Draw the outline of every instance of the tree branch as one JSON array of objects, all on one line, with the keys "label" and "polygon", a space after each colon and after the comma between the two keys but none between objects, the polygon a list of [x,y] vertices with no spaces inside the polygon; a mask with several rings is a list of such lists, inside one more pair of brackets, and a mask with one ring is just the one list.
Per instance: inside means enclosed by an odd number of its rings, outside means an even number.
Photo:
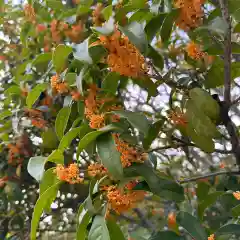
[{"label": "tree branch", "polygon": [[177,181],[181,184],[183,184],[196,181],[199,180],[205,179],[211,177],[222,175],[227,175],[225,174],[232,175],[240,175],[240,173],[237,169],[236,171],[224,171],[212,173],[204,175],[194,177],[187,179]]}]

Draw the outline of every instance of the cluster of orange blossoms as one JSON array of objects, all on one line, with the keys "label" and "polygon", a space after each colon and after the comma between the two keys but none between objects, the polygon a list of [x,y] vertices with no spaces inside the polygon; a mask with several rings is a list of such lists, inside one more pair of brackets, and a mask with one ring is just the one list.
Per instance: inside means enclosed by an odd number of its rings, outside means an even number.
[{"label": "cluster of orange blossoms", "polygon": [[102,164],[98,163],[93,163],[95,164],[90,164],[88,167],[88,175],[91,177],[101,177],[107,174],[107,170]]},{"label": "cluster of orange blossoms", "polygon": [[67,83],[63,81],[64,82],[60,81],[60,77],[57,75],[54,76],[52,76],[51,79],[51,86],[54,93],[65,94],[63,93],[68,93],[69,91],[69,89]]},{"label": "cluster of orange blossoms", "polygon": [[233,191],[233,196],[238,200],[240,200],[240,192],[238,191],[234,192]]},{"label": "cluster of orange blossoms", "polygon": [[8,153],[8,163],[14,165],[23,163],[24,157],[28,157],[32,156],[32,151],[31,147],[30,140],[26,134],[24,134],[18,138],[15,145],[13,144],[8,144],[8,146],[7,146],[9,150]]},{"label": "cluster of orange blossoms", "polygon": [[81,178],[80,175],[79,169],[77,165],[78,164],[72,163],[74,164],[71,164],[67,167],[62,166],[64,165],[58,164],[55,170],[56,175],[57,173],[57,178],[62,181],[65,181],[71,184],[73,184],[82,183],[84,180],[84,178]]},{"label": "cluster of orange blossoms", "polygon": [[119,134],[113,134],[114,140],[115,138],[116,147],[118,151],[120,154],[121,162],[123,166],[123,167],[127,167],[131,166],[132,163],[142,163],[147,159],[147,155],[148,154],[137,151],[136,149],[126,142],[120,139]]},{"label": "cluster of orange blossoms", "polygon": [[173,122],[174,125],[177,125],[185,127],[187,124],[187,122],[186,117],[184,113],[180,112],[171,111],[169,115],[169,119]]},{"label": "cluster of orange blossoms", "polygon": [[216,235],[212,234],[208,237],[208,240],[215,240],[215,236]]},{"label": "cluster of orange blossoms", "polygon": [[103,189],[101,190],[106,191],[106,197],[108,201],[108,210],[112,210],[116,212],[117,214],[121,214],[122,213],[130,210],[136,206],[137,202],[143,200],[146,194],[144,191],[125,191],[124,189],[120,189],[116,186],[105,186],[101,188]]},{"label": "cluster of orange blossoms", "polygon": [[202,23],[202,19],[204,15],[204,12],[202,6],[204,4],[205,0],[175,0],[175,7],[180,8],[180,13],[178,18],[176,21],[176,25],[180,28],[186,31],[188,31],[197,27],[201,25]]},{"label": "cluster of orange blossoms", "polygon": [[32,125],[36,127],[41,129],[45,128],[48,122],[44,119],[43,111],[42,113],[40,110],[32,109],[24,109],[25,113],[31,120]]},{"label": "cluster of orange blossoms", "polygon": [[176,225],[176,213],[172,212],[168,214],[168,226],[170,229],[174,229]]},{"label": "cluster of orange blossoms", "polygon": [[35,11],[32,5],[28,4],[27,3],[24,7],[24,13],[28,21],[33,22],[31,23],[35,23],[36,19],[36,16]]},{"label": "cluster of orange blossoms", "polygon": [[104,7],[103,7],[102,3],[98,3],[92,14],[93,20],[94,25],[97,26],[101,26],[104,21],[105,21],[103,15],[102,16],[102,11]]},{"label": "cluster of orange blossoms", "polygon": [[129,41],[128,37],[124,36],[120,33],[121,32],[117,30],[110,36],[100,36],[100,41],[103,46],[107,49],[109,53],[107,59],[107,63],[109,66],[111,71],[116,72],[124,76],[133,77],[135,78],[143,76],[147,71],[147,69],[144,58],[136,47]]}]

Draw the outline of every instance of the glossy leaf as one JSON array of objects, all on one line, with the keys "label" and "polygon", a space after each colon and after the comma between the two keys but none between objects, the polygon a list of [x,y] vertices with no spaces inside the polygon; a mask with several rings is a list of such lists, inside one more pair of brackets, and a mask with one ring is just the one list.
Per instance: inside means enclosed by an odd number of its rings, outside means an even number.
[{"label": "glossy leaf", "polygon": [[49,203],[51,201],[53,202],[56,197],[61,182],[57,182],[57,183],[48,188],[42,195],[40,195],[35,205],[32,217],[31,226],[31,235],[30,233],[31,240],[37,240],[36,235],[39,222],[39,221],[44,209]]},{"label": "glossy leaf", "polygon": [[48,156],[47,161],[53,162],[59,164],[64,164],[64,159],[63,152],[61,150],[57,149],[58,150],[55,150]]},{"label": "glossy leaf", "polygon": [[125,240],[125,238],[122,231],[121,230],[121,229],[117,223],[113,220],[109,219],[107,222],[107,227],[109,232],[110,238],[110,239],[119,240]]},{"label": "glossy leaf", "polygon": [[216,236],[223,235],[231,234],[240,235],[240,225],[238,224],[230,224],[223,226],[218,229],[216,233]]},{"label": "glossy leaf", "polygon": [[105,220],[106,219],[102,216],[98,215],[96,216],[95,216],[89,233],[88,238],[90,240],[110,240],[110,238],[107,226]]},{"label": "glossy leaf", "polygon": [[55,122],[55,127],[56,133],[59,139],[60,141],[64,135],[65,130],[67,126],[68,120],[71,112],[71,108],[69,107],[65,107],[61,109],[58,114]]},{"label": "glossy leaf", "polygon": [[50,53],[44,53],[39,55],[33,60],[32,65],[34,66],[36,65],[50,62],[52,59],[52,54]]},{"label": "glossy leaf", "polygon": [[38,156],[34,157],[32,157],[29,159],[28,166],[27,165],[28,172],[32,177],[38,181],[40,181],[42,178],[44,171],[44,166],[46,161],[46,157]]},{"label": "glossy leaf", "polygon": [[0,114],[0,120],[2,120],[8,117],[12,116],[12,112],[8,110],[4,110],[6,111],[2,111]]},{"label": "glossy leaf", "polygon": [[168,231],[161,231],[157,233],[152,236],[151,236],[149,240],[160,240],[158,239],[165,240],[183,240],[183,238],[175,233],[176,232]]},{"label": "glossy leaf", "polygon": [[186,212],[179,212],[176,218],[177,223],[185,229],[191,236],[193,238],[196,240],[206,240],[208,236],[207,236],[206,232],[200,223],[195,217],[190,214]]},{"label": "glossy leaf", "polygon": [[233,208],[232,209],[231,211],[233,216],[236,217],[240,216],[240,204],[239,204]]},{"label": "glossy leaf", "polygon": [[121,179],[123,176],[123,171],[122,164],[120,158],[120,153],[117,151],[115,143],[113,138],[111,134],[105,134],[103,135],[98,137],[97,141],[97,145],[98,153],[103,165],[107,168],[108,171],[111,175],[112,176],[117,179]]},{"label": "glossy leaf", "polygon": [[77,232],[76,240],[85,240],[87,235],[87,227],[90,222],[91,218],[91,216],[88,211],[84,209],[84,204],[82,204],[79,208],[78,213]]},{"label": "glossy leaf", "polygon": [[114,72],[110,72],[103,81],[102,85],[102,89],[113,94],[116,94],[117,89],[120,78],[120,75]]},{"label": "glossy leaf", "polygon": [[48,85],[47,83],[41,83],[43,84],[39,84],[32,89],[29,93],[27,97],[26,101],[28,108],[31,108],[33,104],[37,101],[41,93],[45,91],[47,89]]},{"label": "glossy leaf", "polygon": [[196,194],[200,202],[201,201],[205,199],[205,198],[208,194],[210,187],[211,186],[207,183],[203,182],[198,182],[197,185]]}]

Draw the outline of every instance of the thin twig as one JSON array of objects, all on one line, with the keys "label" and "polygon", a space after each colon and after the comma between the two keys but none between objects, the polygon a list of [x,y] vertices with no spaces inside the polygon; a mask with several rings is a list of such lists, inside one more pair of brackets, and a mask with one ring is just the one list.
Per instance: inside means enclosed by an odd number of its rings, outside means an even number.
[{"label": "thin twig", "polygon": [[237,169],[236,171],[224,171],[212,173],[204,175],[194,177],[187,179],[177,181],[181,184],[183,184],[196,181],[199,180],[205,179],[211,177],[213,177],[221,175],[240,175],[240,173]]}]

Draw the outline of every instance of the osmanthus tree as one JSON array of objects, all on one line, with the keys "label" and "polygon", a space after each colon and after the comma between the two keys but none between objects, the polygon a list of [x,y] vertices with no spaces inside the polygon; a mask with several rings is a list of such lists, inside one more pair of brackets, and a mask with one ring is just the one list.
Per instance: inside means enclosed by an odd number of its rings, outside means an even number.
[{"label": "osmanthus tree", "polygon": [[[184,239],[207,240],[237,238],[240,234],[239,216],[240,212],[240,197],[238,179],[240,163],[240,148],[238,128],[231,115],[239,116],[238,103],[240,98],[232,99],[237,92],[237,79],[240,75],[238,57],[240,50],[238,39],[240,16],[240,2],[236,0],[166,0],[94,1],[90,0],[60,1],[53,0],[29,1],[24,5],[14,5],[1,1],[1,30],[4,36],[1,42],[1,66],[4,73],[1,84],[4,91],[1,114],[2,165],[0,182],[1,194],[11,201],[7,196],[10,184],[19,184],[23,181],[31,183],[37,180],[40,186],[39,195],[32,214],[30,238],[35,240],[42,213],[50,211],[52,203],[63,186],[78,186],[78,191],[89,183],[89,195],[79,206],[77,217],[76,240],[128,239],[122,231],[116,216],[131,212],[144,200],[155,198],[160,202],[174,203],[172,211],[163,219],[163,224],[151,227],[149,239]],[[126,106],[126,95],[138,96],[130,90],[133,85],[143,89],[146,97],[142,106],[136,106],[141,111],[131,111]],[[225,159],[233,156],[235,163],[229,167],[222,161],[219,167],[226,170],[217,170],[213,160],[207,167],[197,156],[208,158],[217,154]],[[166,109],[159,110],[155,104],[161,95],[164,85],[168,90]],[[178,161],[168,156],[167,149],[180,149],[186,155]],[[32,141],[36,137],[43,142],[42,147],[33,146]],[[145,227],[152,226],[144,216]],[[149,110],[143,106],[151,106],[153,111]],[[177,169],[171,170],[177,163]]]}]

